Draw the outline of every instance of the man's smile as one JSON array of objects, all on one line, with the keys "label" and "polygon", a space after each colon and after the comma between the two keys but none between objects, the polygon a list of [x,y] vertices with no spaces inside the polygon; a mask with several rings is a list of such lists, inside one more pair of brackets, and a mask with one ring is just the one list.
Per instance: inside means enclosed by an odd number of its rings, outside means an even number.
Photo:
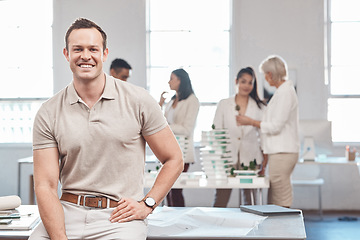
[{"label": "man's smile", "polygon": [[95,66],[96,65],[86,64],[79,64],[77,65],[81,68],[91,68]]}]

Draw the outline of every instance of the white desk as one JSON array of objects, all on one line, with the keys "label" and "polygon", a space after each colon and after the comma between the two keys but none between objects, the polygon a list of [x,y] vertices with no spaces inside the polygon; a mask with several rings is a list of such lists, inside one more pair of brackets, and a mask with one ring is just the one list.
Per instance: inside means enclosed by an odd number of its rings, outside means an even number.
[{"label": "white desk", "polygon": [[[238,236],[228,236],[224,237],[223,231],[220,237],[215,235],[211,237],[187,236],[188,237],[174,236],[169,235],[167,236],[161,236],[149,235],[147,239],[149,240],[166,239],[235,239],[249,239],[253,240],[258,239],[289,240],[301,240],[306,239],[306,234],[303,219],[303,214],[298,215],[280,216],[273,217],[269,217],[262,222],[258,227],[258,228],[251,231],[245,236],[240,237]],[[22,239],[27,239],[32,231],[0,231],[0,240],[15,239],[19,240]],[[219,213],[219,216],[221,216],[225,213],[232,212],[240,212],[240,209],[236,208],[199,208],[207,212],[215,211]],[[152,221],[150,217],[149,222],[149,232],[151,232],[152,225]],[[163,209],[159,207],[154,211],[154,215],[155,214]],[[33,205],[29,207],[32,207],[37,212],[37,205]],[[183,208],[174,208],[177,209],[185,209]],[[188,209],[193,209],[191,208],[185,208]]]},{"label": "white desk", "polygon": [[0,231],[0,240],[19,240],[28,239],[31,234],[33,230],[29,230],[31,231]]},{"label": "white desk", "polygon": [[[3,240],[11,239],[13,240],[28,239],[28,238],[31,234],[35,228],[40,222],[36,222],[38,223],[30,230],[0,230],[0,239]],[[39,214],[37,205],[22,205],[17,209],[20,213],[30,213],[34,215],[32,216],[38,216]],[[20,221],[16,219],[12,221]],[[21,222],[21,217],[20,220]]]},{"label": "white desk", "polygon": [[[262,190],[269,188],[269,182],[268,178],[260,177],[255,178],[250,176],[248,177],[244,176],[244,178],[252,179],[253,183],[241,183],[239,178],[237,183],[235,178],[233,182],[229,182],[222,180],[217,180],[207,179],[205,174],[203,172],[201,176],[196,176],[200,179],[190,179],[185,173],[185,179],[183,176],[184,174],[177,180],[172,188],[191,189],[214,189],[218,188],[227,189],[227,188],[234,189],[255,189],[257,196],[258,204],[263,204],[263,194]],[[18,196],[22,197],[21,196],[21,169],[23,164],[33,164],[33,160],[32,156],[27,158],[19,159],[18,162]],[[156,175],[147,173],[145,173],[145,188],[151,188],[155,180]],[[33,182],[34,181],[30,180],[29,195],[30,200],[30,204],[34,204],[35,202],[33,186]],[[59,189],[59,195],[61,192]]]},{"label": "white desk", "polygon": [[[174,184],[172,188],[191,189],[252,189],[256,190],[258,197],[257,199],[259,200],[258,204],[263,204],[262,190],[269,188],[270,183],[268,178],[264,177],[244,176],[243,179],[252,181],[252,183],[244,183],[240,182],[240,179],[231,179],[231,182],[223,179],[219,180],[212,179],[206,178],[205,173],[196,172],[196,178],[192,178],[190,173],[182,174]],[[156,176],[154,173],[145,173],[145,188],[150,188],[154,183]]]},{"label": "white desk", "polygon": [[[302,214],[295,214],[297,215],[277,216],[269,217],[260,224],[257,229],[251,230],[248,234],[244,236],[224,235],[224,232],[219,232],[217,236],[216,231],[212,232],[211,237],[207,236],[199,236],[198,234],[191,235],[191,233],[187,233],[186,236],[173,235],[159,236],[162,234],[153,233],[152,228],[152,221],[150,216],[148,226],[149,224],[149,234],[147,240],[173,239],[171,240],[182,239],[245,239],[260,240],[264,239],[283,240],[301,240],[306,239],[306,235],[304,223]],[[216,211],[220,217],[224,215],[229,212],[237,213],[241,212],[239,208],[199,208],[206,212],[212,212]],[[201,226],[197,232],[197,233],[202,232],[206,235],[206,228],[202,231],[202,227],[201,220],[197,220],[198,224],[195,225]],[[161,211],[161,207],[158,207],[154,213],[155,215],[157,211]],[[213,229],[216,229],[217,225],[214,225]],[[177,209],[185,209],[183,208],[174,208]],[[192,208],[184,208],[187,209],[194,209]]]}]

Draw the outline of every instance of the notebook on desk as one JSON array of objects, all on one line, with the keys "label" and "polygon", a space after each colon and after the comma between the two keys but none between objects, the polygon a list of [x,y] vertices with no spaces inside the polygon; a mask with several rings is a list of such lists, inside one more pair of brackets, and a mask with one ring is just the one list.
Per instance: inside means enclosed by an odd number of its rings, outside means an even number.
[{"label": "notebook on desk", "polygon": [[287,208],[276,205],[241,205],[240,208],[242,211],[256,214],[264,216],[276,216],[283,215],[296,214],[300,214],[302,210]]},{"label": "notebook on desk", "polygon": [[40,217],[38,212],[34,213],[21,213],[20,218],[14,219],[10,219],[12,220],[10,224],[0,224],[0,230],[25,230],[25,231],[33,229],[40,221]]}]

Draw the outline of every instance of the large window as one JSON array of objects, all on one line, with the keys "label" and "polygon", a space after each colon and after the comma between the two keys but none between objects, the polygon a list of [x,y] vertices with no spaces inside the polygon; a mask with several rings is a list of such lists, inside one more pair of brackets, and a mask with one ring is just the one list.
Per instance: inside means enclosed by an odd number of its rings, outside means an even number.
[{"label": "large window", "polygon": [[356,0],[328,0],[329,12],[329,32],[328,36],[329,42],[330,84],[330,97],[328,101],[329,105],[328,117],[332,122],[333,131],[332,136],[334,142],[360,142],[360,125],[357,119],[357,114],[360,104],[360,72],[359,74],[360,65],[360,1]]},{"label": "large window", "polygon": [[0,44],[1,48],[0,71],[0,143],[25,142],[31,142],[31,133],[33,118],[42,101],[52,95],[53,91],[52,48],[52,1],[46,0],[2,0],[0,3],[0,25],[1,33]]},{"label": "large window", "polygon": [[162,92],[166,91],[170,92],[169,99],[174,93],[170,91],[168,84],[171,72],[178,68],[183,68],[189,73],[196,96],[200,99],[201,105],[195,132],[195,140],[199,140],[201,130],[210,129],[217,102],[221,99],[229,96],[229,46],[230,24],[230,0],[174,0],[170,1],[166,0],[148,0],[148,74],[148,87],[150,94],[158,100]]}]

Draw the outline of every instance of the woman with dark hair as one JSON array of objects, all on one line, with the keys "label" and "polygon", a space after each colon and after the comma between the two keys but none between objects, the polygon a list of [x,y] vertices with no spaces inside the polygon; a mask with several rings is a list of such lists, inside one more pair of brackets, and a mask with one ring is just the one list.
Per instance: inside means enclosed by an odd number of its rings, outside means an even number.
[{"label": "woman with dark hair", "polygon": [[[169,82],[170,89],[176,91],[176,93],[166,105],[165,108],[165,115],[170,127],[175,135],[188,137],[189,143],[189,147],[184,155],[184,168],[183,172],[187,172],[190,164],[194,162],[194,156],[193,135],[200,104],[194,93],[188,73],[183,69],[176,69],[171,74]],[[172,189],[167,196],[168,205],[171,206],[181,207],[185,206],[184,199],[182,193],[182,189]],[[159,104],[162,107],[165,101],[164,92],[161,96]]]},{"label": "woman with dark hair", "polygon": [[[247,167],[255,159],[258,164],[263,162],[264,157],[261,150],[259,129],[252,126],[238,126],[236,119],[236,115],[245,115],[255,119],[261,120],[263,111],[265,107],[265,103],[259,99],[257,88],[257,79],[254,71],[252,67],[247,67],[240,70],[236,78],[236,95],[226,99],[221,100],[218,104],[213,122],[214,129],[228,129],[231,143],[230,148],[235,169],[239,170],[242,164]],[[231,194],[231,189],[216,189],[214,207],[226,207]],[[247,204],[251,204],[251,189],[243,189],[242,193],[244,200],[241,201],[243,205]],[[264,173],[262,168],[259,174],[263,175]]]}]

